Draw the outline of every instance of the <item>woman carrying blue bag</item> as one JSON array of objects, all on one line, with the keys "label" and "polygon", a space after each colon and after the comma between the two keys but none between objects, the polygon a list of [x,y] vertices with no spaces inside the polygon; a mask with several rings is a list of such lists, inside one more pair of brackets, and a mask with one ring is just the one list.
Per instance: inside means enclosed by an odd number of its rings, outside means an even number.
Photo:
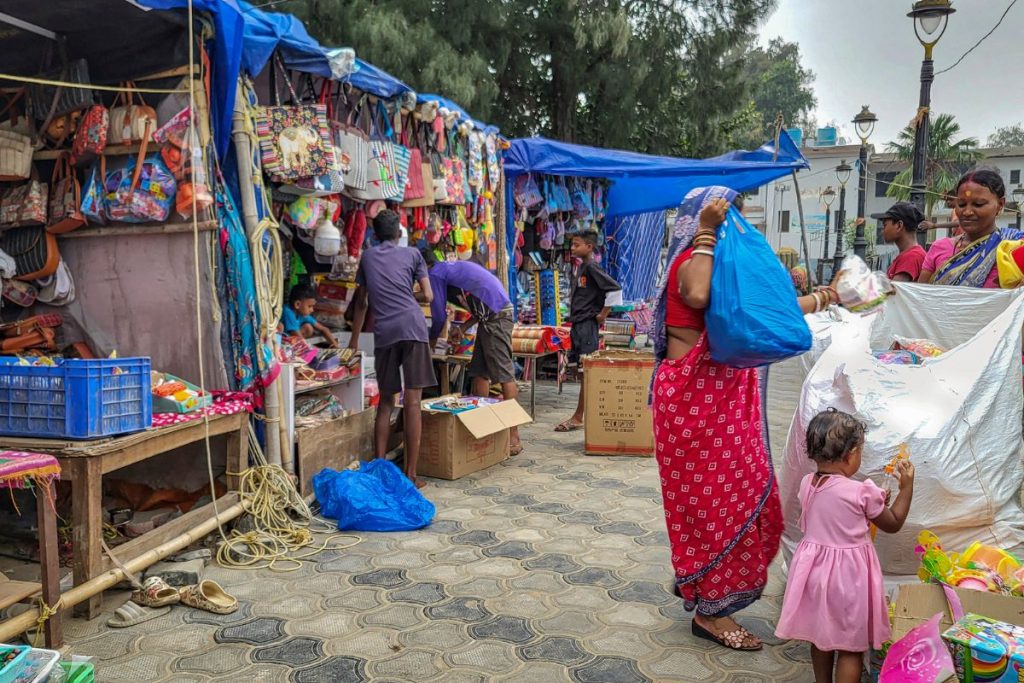
[{"label": "woman carrying blue bag", "polygon": [[761,650],[762,642],[735,622],[731,615],[757,601],[766,585],[769,566],[777,552],[783,525],[778,490],[765,444],[758,367],[808,351],[812,338],[803,317],[839,301],[831,287],[797,299],[788,275],[762,236],[731,205],[738,194],[723,186],[691,190],[680,209],[670,248],[669,265],[656,310],[654,336],[656,361],[651,396],[656,449],[678,593],[688,610],[697,611],[691,627],[694,635],[737,650]]}]

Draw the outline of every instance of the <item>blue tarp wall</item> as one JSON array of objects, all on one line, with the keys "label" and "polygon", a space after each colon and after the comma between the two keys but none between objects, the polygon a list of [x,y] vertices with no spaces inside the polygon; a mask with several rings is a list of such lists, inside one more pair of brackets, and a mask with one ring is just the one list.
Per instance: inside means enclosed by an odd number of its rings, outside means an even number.
[{"label": "blue tarp wall", "polygon": [[[747,192],[796,170],[810,167],[785,131],[780,134],[778,146],[772,141],[753,151],[737,151],[713,158],[698,160],[648,155],[632,152],[583,146],[540,138],[514,139],[503,157],[506,182],[507,247],[511,255],[515,247],[513,184],[515,177],[530,172],[555,175],[609,179],[613,181],[608,197],[606,236],[610,236],[608,254],[609,272],[623,284],[626,297],[632,299],[649,298],[655,286],[664,225],[663,211],[678,206],[689,190],[698,187],[720,184],[741,192]],[[510,258],[510,291],[514,299],[518,289],[514,264]],[[652,250],[650,243],[656,243],[658,249]],[[651,213],[662,217],[656,222]]]}]

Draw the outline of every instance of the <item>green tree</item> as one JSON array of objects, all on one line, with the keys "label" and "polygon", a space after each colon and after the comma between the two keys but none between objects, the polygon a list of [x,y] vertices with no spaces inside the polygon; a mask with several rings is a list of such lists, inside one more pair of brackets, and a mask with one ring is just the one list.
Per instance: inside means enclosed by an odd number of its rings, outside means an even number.
[{"label": "green tree", "polygon": [[987,145],[991,147],[1012,146],[1024,146],[1024,126],[1021,122],[1011,125],[998,128],[993,134],[988,137]]},{"label": "green tree", "polygon": [[776,0],[453,0],[302,0],[286,7],[306,21],[312,34],[326,44],[352,46],[360,57],[396,75],[418,91],[443,93],[483,120],[492,121],[510,136],[540,134],[564,140],[664,154],[713,154],[723,151],[729,140],[722,127],[744,109],[743,60],[729,56],[737,44],[748,42],[759,20],[765,17]]},{"label": "green tree", "polygon": [[[940,114],[931,122],[925,179],[926,193],[926,215],[931,216],[934,205],[950,192],[959,176],[969,167],[984,157],[977,139],[972,137],[959,138],[961,127],[951,114]],[[909,124],[898,136],[897,140],[888,144],[887,151],[896,155],[899,160],[912,163],[914,147],[915,127]],[[912,180],[912,165],[897,175],[887,191],[887,195],[901,201],[909,200]]]},{"label": "green tree", "polygon": [[738,140],[745,146],[758,145],[774,133],[777,118],[781,115],[786,127],[798,127],[804,130],[805,136],[815,126],[810,115],[818,103],[813,89],[814,73],[802,65],[799,45],[774,37],[766,47],[748,44],[734,51],[742,54],[743,66],[743,80],[748,88],[749,98],[760,119],[760,126],[746,131],[746,135]]}]

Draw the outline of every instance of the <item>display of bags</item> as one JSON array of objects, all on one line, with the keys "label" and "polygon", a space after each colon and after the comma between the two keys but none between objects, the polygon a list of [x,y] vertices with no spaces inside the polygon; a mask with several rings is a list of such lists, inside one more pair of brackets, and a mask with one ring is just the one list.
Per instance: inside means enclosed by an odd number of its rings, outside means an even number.
[{"label": "display of bags", "polygon": [[17,267],[17,280],[31,281],[50,276],[57,270],[60,259],[56,236],[39,227],[17,227],[0,233],[0,250],[14,259]]},{"label": "display of bags", "polygon": [[52,176],[49,200],[49,220],[47,224],[47,231],[56,234],[66,233],[85,225],[86,221],[81,211],[81,187],[70,162],[69,154],[65,153],[60,156],[55,164]]},{"label": "display of bags", "polygon": [[109,112],[109,142],[116,145],[149,141],[152,135],[158,128],[156,111],[145,103],[141,94],[137,93],[132,82],[124,83],[126,90],[119,92]]},{"label": "display of bags", "polygon": [[104,211],[109,220],[130,223],[161,222],[166,220],[174,203],[176,188],[175,180],[158,153],[145,157],[146,144],[142,144],[138,158],[130,158],[125,166],[108,174],[104,182]]},{"label": "display of bags", "polygon": [[733,367],[746,368],[768,365],[805,352],[811,348],[811,332],[797,303],[790,278],[763,235],[747,221],[734,207],[730,206],[725,223],[719,229],[711,282],[711,299],[705,318],[712,360]]},{"label": "display of bags", "polygon": [[31,139],[27,136],[7,130],[0,130],[0,180],[6,181],[26,179],[30,176],[32,168],[33,148]]},{"label": "display of bags", "polygon": [[[256,119],[256,132],[260,142],[263,170],[276,182],[293,182],[301,178],[309,178],[324,175],[332,169],[335,164],[326,104],[297,104],[299,100],[286,73],[285,79],[295,105],[282,107],[276,88],[274,93],[276,104],[272,106],[259,107]],[[279,58],[275,57],[275,62],[283,73]]]},{"label": "display of bags", "polygon": [[[412,150],[400,144],[392,144],[392,151],[395,162],[395,190],[385,198],[389,201],[400,202],[404,200],[405,195],[409,181],[410,169],[412,166]],[[422,178],[422,170],[417,164],[418,175]]]},{"label": "display of bags", "polygon": [[370,153],[368,135],[362,130],[353,124],[353,116],[356,106],[350,106],[345,123],[333,122],[336,145],[335,153],[341,156],[340,164],[344,183],[349,193],[366,191],[368,162]]},{"label": "display of bags", "polygon": [[32,177],[28,182],[8,189],[0,200],[0,228],[14,226],[32,226],[45,225],[47,218],[47,199],[48,193],[46,184]]},{"label": "display of bags", "polygon": [[528,173],[516,177],[513,183],[513,195],[515,204],[521,208],[530,209],[544,202],[544,196],[541,192],[533,175]]},{"label": "display of bags", "polygon": [[110,117],[107,108],[102,105],[92,105],[79,122],[71,150],[71,163],[76,164],[81,160],[87,160],[95,156],[102,154],[106,147],[108,138]]},{"label": "display of bags", "polygon": [[331,129],[332,145],[332,167],[326,174],[310,177],[300,178],[292,184],[285,183],[280,185],[279,190],[287,194],[310,195],[322,197],[341,193],[345,187],[342,159],[334,142],[337,138],[333,110],[333,101],[330,96],[331,81],[325,80],[321,90],[320,103],[325,105],[329,125]]}]

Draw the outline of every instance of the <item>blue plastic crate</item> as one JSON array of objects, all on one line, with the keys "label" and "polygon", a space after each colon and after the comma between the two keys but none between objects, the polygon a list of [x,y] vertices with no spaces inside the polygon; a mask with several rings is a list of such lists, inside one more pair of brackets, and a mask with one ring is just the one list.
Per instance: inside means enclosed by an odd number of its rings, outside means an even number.
[{"label": "blue plastic crate", "polygon": [[17,358],[2,358],[0,362],[0,435],[13,436],[89,439],[141,431],[150,427],[152,419],[152,402],[149,358],[131,358],[88,360],[64,360],[53,366],[20,366]]}]

